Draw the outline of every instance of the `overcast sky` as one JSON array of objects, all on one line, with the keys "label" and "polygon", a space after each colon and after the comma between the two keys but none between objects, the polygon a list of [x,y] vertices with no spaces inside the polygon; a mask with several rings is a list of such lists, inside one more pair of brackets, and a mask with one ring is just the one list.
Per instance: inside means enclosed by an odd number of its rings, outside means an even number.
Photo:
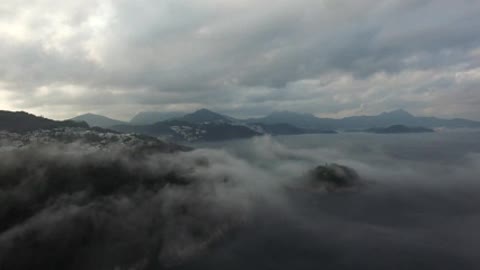
[{"label": "overcast sky", "polygon": [[274,0],[270,1],[248,0],[70,0],[1,0],[0,8],[0,109],[24,110],[56,119],[68,118],[87,111],[127,120],[140,111],[188,111],[205,107],[239,117],[256,116],[279,110],[290,110],[324,116],[338,117],[361,114],[373,114],[402,107],[415,114],[480,119],[480,0]]}]

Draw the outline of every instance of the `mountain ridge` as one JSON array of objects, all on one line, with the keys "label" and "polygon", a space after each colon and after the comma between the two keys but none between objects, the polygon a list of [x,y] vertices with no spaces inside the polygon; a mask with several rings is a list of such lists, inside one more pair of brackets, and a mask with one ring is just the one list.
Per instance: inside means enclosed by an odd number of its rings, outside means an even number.
[{"label": "mountain ridge", "polygon": [[39,116],[34,115],[23,111],[16,111],[16,112],[0,110],[0,130],[10,132],[15,132],[22,133],[42,129],[49,129],[63,127],[78,127],[89,128],[89,125],[85,122],[78,122],[69,120],[59,121],[53,120]]},{"label": "mountain ridge", "polygon": [[[458,118],[447,119],[429,116],[416,116],[403,109],[398,109],[381,113],[374,115],[359,115],[340,118],[326,118],[318,117],[312,114],[295,112],[286,110],[276,111],[262,117],[239,119],[223,114],[206,109],[200,109],[191,113],[186,113],[181,116],[168,117],[153,121],[149,124],[175,119],[190,122],[199,123],[201,119],[205,121],[212,120],[235,123],[250,124],[258,123],[267,124],[289,124],[300,128],[309,129],[336,130],[363,129],[375,127],[384,127],[399,124],[409,126],[425,126],[430,128],[445,127],[459,128],[464,127],[480,127],[480,121]],[[216,116],[208,119],[204,117],[198,117],[199,114],[208,114]]]},{"label": "mountain ridge", "polygon": [[149,111],[142,111],[144,112],[139,112],[135,115],[132,118],[129,122],[130,124],[137,125],[144,125],[155,124],[155,123],[168,120],[181,117],[188,113],[184,112],[169,112]]},{"label": "mountain ridge", "polygon": [[[240,134],[249,134],[253,136],[260,134],[279,135],[291,135],[325,133],[338,133],[335,131],[355,131],[386,128],[397,125],[413,128],[417,127],[430,129],[443,127],[452,128],[480,128],[480,122],[460,118],[444,119],[434,117],[416,116],[403,109],[398,109],[381,113],[376,115],[363,115],[346,117],[338,119],[330,118],[321,118],[312,114],[287,111],[275,111],[263,117],[244,119],[238,119],[203,108],[190,113],[185,114],[180,117],[176,117],[146,125],[132,125],[127,124],[112,126],[111,128],[120,132],[136,132],[154,136],[165,136],[182,140],[193,141],[206,139],[213,134],[206,135],[208,130],[229,135],[212,137],[226,139],[236,139],[247,135],[236,136],[231,130],[235,130]],[[214,125],[223,125],[223,129],[219,126]]]},{"label": "mountain ridge", "polygon": [[340,131],[382,130],[394,126],[404,126],[404,132],[411,130],[415,132],[415,128],[431,129],[440,127],[459,128],[467,127],[480,128],[480,122],[460,118],[444,119],[433,117],[417,117],[404,110],[395,110],[371,116],[352,116],[339,119],[325,118],[319,118],[311,114],[282,111],[273,112],[265,117],[245,119],[238,119],[206,109],[199,109],[189,114],[148,125],[137,125],[94,114],[85,114],[66,121],[57,121],[22,112],[16,112],[0,111],[0,130],[19,132],[26,132],[37,129],[48,129],[60,127],[90,127],[88,123],[92,126],[97,126],[124,133],[135,133],[186,142],[223,140],[247,138],[260,135],[296,135],[303,134],[336,133]]},{"label": "mountain ridge", "polygon": [[430,128],[446,127],[455,128],[471,127],[480,128],[480,122],[461,118],[445,119],[435,117],[415,116],[402,109],[385,112],[375,115],[363,115],[346,117],[338,119],[330,118],[320,118],[313,115],[291,112],[282,112],[283,119],[278,117],[279,113],[275,112],[264,117],[247,119],[247,122],[254,122],[275,124],[278,123],[287,123],[298,127],[305,128],[336,129],[334,130],[365,129],[375,127],[385,127],[393,125],[418,126],[422,126]]},{"label": "mountain ridge", "polygon": [[178,118],[173,118],[176,120],[182,121],[199,124],[200,123],[230,123],[239,121],[233,118],[204,108],[203,108],[190,113]]},{"label": "mountain ridge", "polygon": [[104,128],[108,128],[112,126],[124,124],[128,123],[126,122],[108,117],[102,115],[90,113],[84,113],[86,114],[79,115],[68,120],[83,122],[81,121],[85,122],[90,125],[88,126],[95,127],[93,126]]}]

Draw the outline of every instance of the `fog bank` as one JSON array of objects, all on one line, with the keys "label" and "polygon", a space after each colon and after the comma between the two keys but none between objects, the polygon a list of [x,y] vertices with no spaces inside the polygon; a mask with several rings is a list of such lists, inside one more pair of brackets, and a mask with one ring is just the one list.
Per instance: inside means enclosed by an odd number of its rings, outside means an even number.
[{"label": "fog bank", "polygon": [[[168,268],[191,269],[263,269],[273,267],[277,269],[352,269],[383,269],[390,266],[394,269],[433,269],[444,266],[472,269],[480,265],[475,253],[480,247],[480,234],[474,233],[480,222],[480,215],[476,207],[480,201],[477,179],[480,172],[480,155],[470,147],[458,155],[459,162],[420,157],[416,160],[399,156],[399,152],[380,142],[369,145],[353,143],[347,146],[296,147],[268,136],[242,142],[240,146],[221,149],[199,149],[188,152],[135,154],[121,147],[111,147],[99,150],[80,143],[33,146],[2,151],[0,167],[0,269],[157,269]],[[339,163],[355,169],[364,184],[360,189],[332,192],[309,188],[307,177],[312,168],[327,163]],[[398,142],[406,152],[411,142]],[[441,147],[458,146],[449,141]]]}]

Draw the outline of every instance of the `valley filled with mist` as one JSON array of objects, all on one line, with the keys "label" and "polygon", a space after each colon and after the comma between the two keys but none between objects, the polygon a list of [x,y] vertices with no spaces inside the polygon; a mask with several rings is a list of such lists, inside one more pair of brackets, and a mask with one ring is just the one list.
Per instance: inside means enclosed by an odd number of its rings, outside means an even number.
[{"label": "valley filled with mist", "polygon": [[323,269],[384,269],[395,265],[394,269],[474,269],[480,265],[476,250],[480,247],[480,236],[475,230],[480,224],[479,205],[480,146],[477,139],[480,134],[474,130],[454,130],[434,133],[386,135],[362,133],[320,134],[275,137],[265,136],[241,140],[194,144],[189,147],[164,144],[142,138],[109,137],[109,144],[79,138],[65,142],[65,136],[54,137],[49,141],[37,140],[12,147],[14,137],[3,136],[1,141],[0,190],[0,263],[1,269],[185,269],[310,269],[314,265]]}]

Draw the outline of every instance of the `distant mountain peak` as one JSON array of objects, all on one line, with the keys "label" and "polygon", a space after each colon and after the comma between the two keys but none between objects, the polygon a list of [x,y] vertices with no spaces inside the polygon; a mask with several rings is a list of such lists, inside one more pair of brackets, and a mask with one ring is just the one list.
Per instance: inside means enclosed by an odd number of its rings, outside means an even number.
[{"label": "distant mountain peak", "polygon": [[[83,116],[100,116],[102,115],[91,113],[86,113],[84,114],[79,115],[76,117]],[[104,117],[103,115],[102,117]]]},{"label": "distant mountain peak", "polygon": [[196,112],[212,112],[212,113],[214,112],[210,110],[205,108],[202,108],[195,111]]},{"label": "distant mountain peak", "polygon": [[212,111],[204,108],[203,108],[191,113],[186,115],[180,118],[177,120],[181,120],[194,123],[211,122],[232,122],[233,119],[229,117]]},{"label": "distant mountain peak", "polygon": [[192,113],[190,114],[210,114],[219,115],[221,114],[212,111],[205,108],[200,108],[202,109],[199,109],[195,111]]},{"label": "distant mountain peak", "polygon": [[396,109],[398,110],[389,111],[391,112],[386,112],[382,113],[382,115],[395,116],[413,117],[413,115],[409,113],[409,112],[403,109]]},{"label": "distant mountain peak", "polygon": [[90,113],[86,113],[75,117],[69,120],[78,121],[83,121],[87,123],[91,126],[95,126],[99,127],[106,128],[116,125],[125,124],[125,122],[107,117],[106,116]]},{"label": "distant mountain peak", "polygon": [[86,113],[79,115],[74,118],[83,117],[94,117],[109,118],[107,117],[102,115],[91,113]]}]

